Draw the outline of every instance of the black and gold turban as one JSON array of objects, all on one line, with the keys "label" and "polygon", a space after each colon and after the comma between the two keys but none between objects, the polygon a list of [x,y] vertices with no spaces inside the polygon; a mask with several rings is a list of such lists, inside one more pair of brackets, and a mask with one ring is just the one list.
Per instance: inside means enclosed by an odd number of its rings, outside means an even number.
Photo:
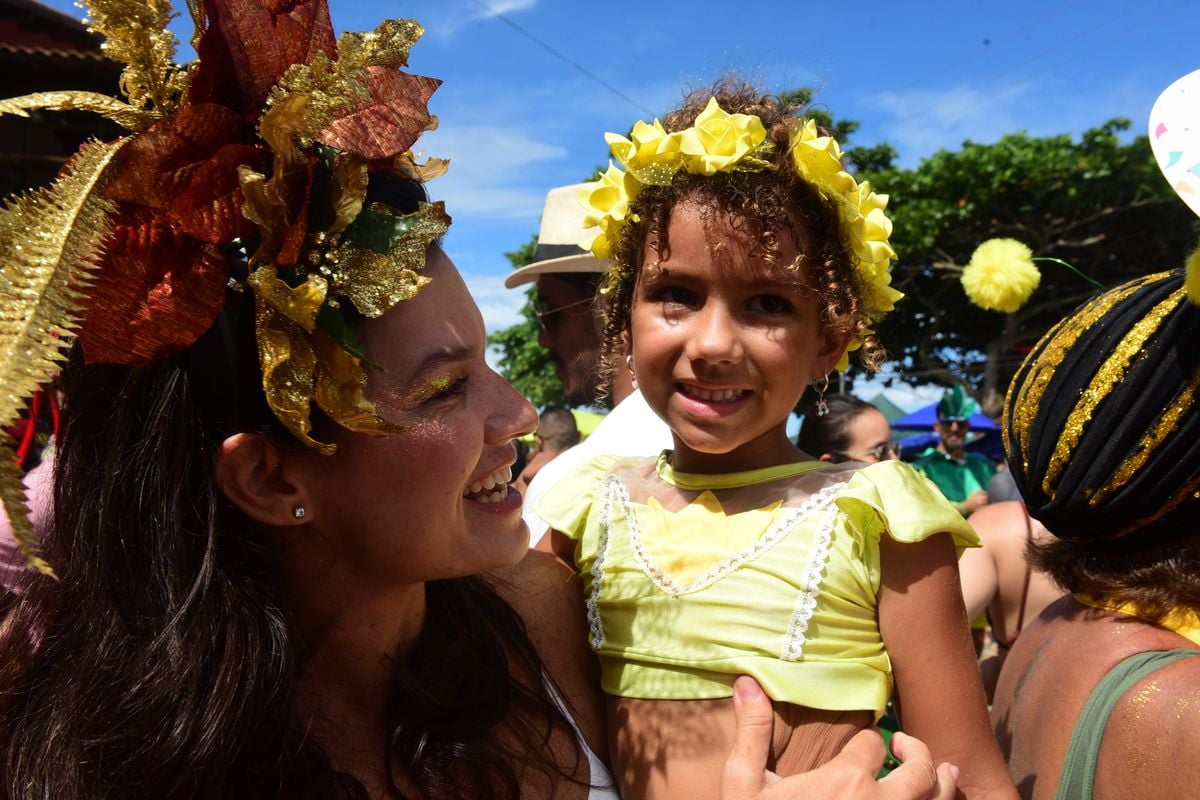
[{"label": "black and gold turban", "polygon": [[1157,535],[1195,525],[1200,518],[1200,416],[1195,399],[1200,386],[1200,309],[1185,296],[1183,269],[1138,278],[1112,289],[1085,304],[1047,333],[1022,364],[1007,393],[1004,412],[1004,442],[1013,476],[1031,514],[1059,538],[1079,542],[1111,541],[1130,535]]}]

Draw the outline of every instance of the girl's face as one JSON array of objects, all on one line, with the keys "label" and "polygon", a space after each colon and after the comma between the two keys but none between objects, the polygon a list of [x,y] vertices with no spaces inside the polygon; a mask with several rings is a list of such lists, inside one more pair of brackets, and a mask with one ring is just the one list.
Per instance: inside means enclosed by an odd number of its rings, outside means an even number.
[{"label": "girl's face", "polygon": [[433,279],[420,293],[377,319],[366,321],[359,330],[369,353],[382,369],[369,368],[366,394],[382,418],[405,427],[404,432],[383,438],[338,431],[336,454],[311,458],[318,495],[311,522],[329,543],[328,559],[363,583],[408,583],[468,575],[518,562],[528,547],[528,531],[520,516],[520,495],[506,486],[516,454],[511,440],[534,430],[538,419],[533,407],[485,362],[486,339],[481,316],[455,267],[439,249],[431,249],[424,273]]},{"label": "girl's face", "polygon": [[848,437],[848,444],[844,455],[851,460],[868,463],[874,463],[885,460],[894,460],[898,458],[891,448],[891,430],[889,422],[881,412],[872,408],[866,408],[848,423],[845,430]]},{"label": "girl's face", "polygon": [[[649,242],[633,296],[630,323],[634,371],[647,401],[671,428],[675,441],[674,467],[686,472],[725,472],[745,470],[794,460],[798,451],[786,436],[786,421],[809,381],[832,370],[846,345],[846,339],[823,330],[814,292],[808,288],[804,270],[773,266],[751,252],[753,243],[725,219],[703,220],[699,203],[687,200],[675,207],[668,226],[669,257],[655,264],[659,254],[655,241]],[[780,236],[780,265],[792,264],[800,252],[786,232]]]}]

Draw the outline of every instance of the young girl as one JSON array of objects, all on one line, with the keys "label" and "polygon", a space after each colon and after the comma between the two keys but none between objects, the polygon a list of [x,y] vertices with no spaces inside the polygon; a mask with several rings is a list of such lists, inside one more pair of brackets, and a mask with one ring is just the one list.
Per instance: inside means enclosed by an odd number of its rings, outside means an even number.
[{"label": "young girl", "polygon": [[675,447],[655,460],[595,459],[555,487],[537,507],[553,529],[549,543],[582,574],[592,644],[600,659],[617,776],[626,798],[713,798],[734,725],[725,703],[737,674],[752,674],[776,703],[772,768],[788,775],[823,763],[859,729],[872,725],[894,693],[905,730],[927,740],[935,757],[961,767],[960,789],[967,797],[1015,797],[990,729],[958,584],[955,547],[978,544],[977,537],[932,485],[900,462],[831,464],[804,454],[785,436],[786,419],[811,381],[821,393],[848,349],[861,348],[864,363],[875,366],[884,356],[869,327],[900,295],[889,287],[886,201],[842,170],[837,142],[748,87],[724,85],[690,99],[664,123],[637,123],[630,138],[606,137],[627,172],[611,167],[583,198],[600,233],[591,249],[614,263],[605,288],[607,366],[631,369],[647,401],[672,429]]}]

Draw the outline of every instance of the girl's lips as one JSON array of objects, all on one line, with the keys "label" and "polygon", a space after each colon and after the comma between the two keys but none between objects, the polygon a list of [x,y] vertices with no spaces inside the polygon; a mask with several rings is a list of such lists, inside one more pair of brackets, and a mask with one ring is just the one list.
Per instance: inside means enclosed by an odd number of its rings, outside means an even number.
[{"label": "girl's lips", "polygon": [[[731,415],[742,409],[749,402],[754,392],[747,390],[741,390],[740,395],[736,399],[724,400],[717,400],[714,396],[729,395],[730,391],[705,390],[697,391],[696,387],[686,387],[682,384],[676,384],[674,395],[685,410],[695,416],[704,418],[715,419]],[[702,392],[714,399],[702,399],[697,395]]]}]

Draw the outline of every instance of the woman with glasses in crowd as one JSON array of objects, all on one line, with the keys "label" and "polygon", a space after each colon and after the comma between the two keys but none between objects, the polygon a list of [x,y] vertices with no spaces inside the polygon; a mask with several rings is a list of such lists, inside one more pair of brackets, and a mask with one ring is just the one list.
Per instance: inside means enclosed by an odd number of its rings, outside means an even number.
[{"label": "woman with glasses in crowd", "polygon": [[870,463],[898,459],[898,449],[892,440],[890,424],[884,415],[872,404],[849,395],[835,394],[825,398],[826,413],[820,414],[813,408],[806,415],[796,443],[801,449],[820,460],[836,463],[851,461]]}]

